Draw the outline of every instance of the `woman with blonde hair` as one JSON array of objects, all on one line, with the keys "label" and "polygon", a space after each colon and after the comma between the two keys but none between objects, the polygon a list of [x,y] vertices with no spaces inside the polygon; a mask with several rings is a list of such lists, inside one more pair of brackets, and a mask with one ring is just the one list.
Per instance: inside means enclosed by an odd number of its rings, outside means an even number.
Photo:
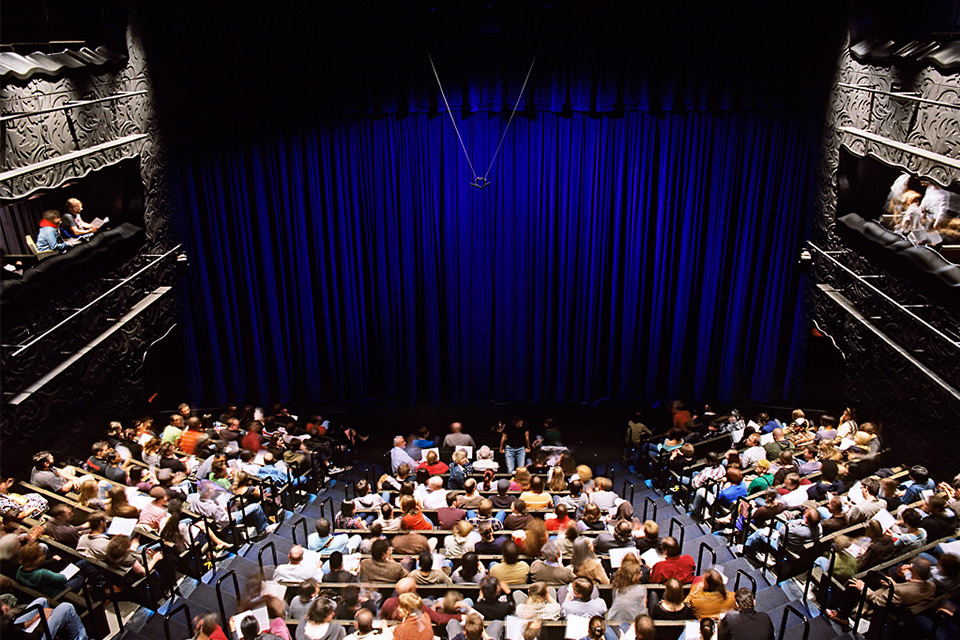
[{"label": "woman with blonde hair", "polygon": [[565,474],[561,466],[554,466],[551,471],[549,478],[548,485],[549,490],[554,493],[563,492],[567,490],[567,483]]},{"label": "woman with blonde hair", "polygon": [[77,502],[82,506],[94,510],[105,510],[104,503],[98,499],[99,491],[99,484],[94,478],[88,478],[81,481],[78,491],[78,497]]},{"label": "woman with blonde hair", "polygon": [[636,554],[625,555],[620,567],[614,575],[611,581],[613,593],[613,601],[606,615],[606,619],[611,622],[631,622],[639,615],[646,614],[646,589],[642,584],[643,580],[641,566]]},{"label": "woman with blonde hair", "polygon": [[514,477],[511,482],[510,491],[526,491],[530,489],[531,475],[525,466],[521,466],[516,469]]},{"label": "woman with blonde hair", "polygon": [[423,602],[421,597],[415,593],[410,592],[399,595],[398,609],[401,619],[400,624],[393,628],[393,635],[395,640],[433,640],[434,635],[430,617],[423,609]]},{"label": "woman with blonde hair", "polygon": [[589,466],[585,465],[578,465],[576,468],[576,476],[584,486],[585,490],[588,488],[592,490],[593,484],[593,473]]},{"label": "woman with blonde hair", "polygon": [[454,559],[462,558],[463,555],[474,550],[476,542],[480,540],[479,534],[474,534],[474,526],[467,520],[460,520],[454,527],[452,533],[444,538],[444,543],[443,547],[447,558]]},{"label": "woman with blonde hair", "polygon": [[139,518],[140,510],[129,503],[125,488],[121,486],[113,486],[108,491],[109,506],[106,510],[107,517]]},{"label": "woman with blonde hair", "polygon": [[525,529],[525,535],[521,546],[521,550],[524,555],[532,557],[538,557],[544,544],[548,541],[548,535],[543,520],[535,518],[530,521]]}]

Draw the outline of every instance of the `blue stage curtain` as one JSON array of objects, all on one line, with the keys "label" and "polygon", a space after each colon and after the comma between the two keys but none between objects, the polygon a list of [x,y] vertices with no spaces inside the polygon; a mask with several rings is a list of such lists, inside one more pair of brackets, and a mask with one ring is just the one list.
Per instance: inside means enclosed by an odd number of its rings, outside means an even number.
[{"label": "blue stage curtain", "polygon": [[[618,114],[524,113],[514,119],[483,191],[468,185],[472,177],[446,113],[332,118],[310,129],[181,161],[178,204],[190,257],[188,343],[194,401],[373,398],[399,402],[590,401],[605,398],[777,399],[790,386],[803,335],[797,260],[805,223],[819,127],[800,114],[624,111]],[[493,156],[508,114],[480,112],[456,117],[475,167],[482,174]]]}]

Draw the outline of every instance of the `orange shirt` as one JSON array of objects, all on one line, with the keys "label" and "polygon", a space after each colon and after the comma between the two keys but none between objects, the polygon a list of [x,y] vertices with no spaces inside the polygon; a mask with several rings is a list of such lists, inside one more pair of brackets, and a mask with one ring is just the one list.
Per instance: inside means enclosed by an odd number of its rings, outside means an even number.
[{"label": "orange shirt", "polygon": [[180,451],[192,455],[194,454],[196,442],[202,432],[188,429],[183,432],[180,437],[179,446]]}]

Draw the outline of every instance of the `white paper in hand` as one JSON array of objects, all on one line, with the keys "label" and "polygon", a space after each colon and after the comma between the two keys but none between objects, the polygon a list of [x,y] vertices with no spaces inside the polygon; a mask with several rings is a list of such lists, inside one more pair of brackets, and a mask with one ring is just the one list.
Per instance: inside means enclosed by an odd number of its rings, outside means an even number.
[{"label": "white paper in hand", "polygon": [[261,606],[236,615],[231,618],[231,626],[235,629],[239,630],[241,621],[247,617],[251,617],[255,618],[259,626],[259,632],[269,631],[270,623],[266,606]]},{"label": "white paper in hand", "polygon": [[261,586],[261,596],[273,596],[282,600],[286,597],[286,587],[278,582],[274,581],[264,581]]},{"label": "white paper in hand", "polygon": [[571,616],[568,617],[564,636],[565,640],[580,640],[588,635],[589,618],[578,616]]},{"label": "white paper in hand", "polygon": [[106,533],[108,536],[123,535],[130,536],[133,532],[138,520],[134,518],[126,518],[114,517]]},{"label": "white paper in hand", "polygon": [[759,442],[760,446],[764,446],[767,444],[774,442],[774,437],[772,433],[762,434]]},{"label": "white paper in hand", "polygon": [[78,573],[79,569],[76,565],[71,563],[60,572],[64,577],[68,580]]},{"label": "white paper in hand", "polygon": [[646,565],[652,568],[656,564],[661,561],[666,557],[660,553],[654,548],[649,549],[640,556],[640,559],[643,560]]},{"label": "white paper in hand", "polygon": [[861,504],[865,500],[863,496],[861,482],[858,480],[854,485],[849,488],[848,496],[852,504],[857,505]]},{"label": "white paper in hand", "polygon": [[436,453],[439,460],[439,448],[435,447],[433,448],[421,449],[421,462],[426,462],[427,458],[427,454],[432,451]]},{"label": "white paper in hand", "polygon": [[355,554],[348,554],[343,556],[343,568],[344,570],[354,574],[358,573],[361,559],[361,555],[357,553]]},{"label": "white paper in hand", "polygon": [[960,540],[956,541],[946,542],[940,543],[943,553],[949,553],[957,555],[960,555]]},{"label": "white paper in hand", "polygon": [[799,506],[808,499],[807,486],[802,486],[797,489],[781,497],[782,502],[789,507],[795,507]]},{"label": "white paper in hand", "polygon": [[506,616],[504,634],[506,640],[521,640],[522,636],[529,621],[515,616]]},{"label": "white paper in hand", "polygon": [[637,549],[634,547],[629,547],[625,548],[611,548],[609,551],[611,566],[614,568],[619,568],[622,564],[624,557],[631,555],[637,557]]},{"label": "white paper in hand", "polygon": [[896,521],[893,515],[885,509],[881,509],[872,519],[880,522],[884,532],[888,531],[892,528]]}]

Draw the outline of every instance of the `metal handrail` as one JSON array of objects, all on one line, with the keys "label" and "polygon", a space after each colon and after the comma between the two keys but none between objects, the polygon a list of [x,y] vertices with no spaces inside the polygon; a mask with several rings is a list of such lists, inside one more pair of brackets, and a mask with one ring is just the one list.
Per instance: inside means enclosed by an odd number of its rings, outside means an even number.
[{"label": "metal handrail", "polygon": [[628,501],[632,504],[634,499],[635,493],[635,484],[628,479],[623,479],[623,485],[621,495],[625,500],[628,487],[630,491],[630,497]]},{"label": "metal handrail", "polygon": [[648,496],[644,496],[643,516],[643,520],[646,521],[651,518],[648,518],[648,506],[652,505],[653,509],[652,510],[652,520],[656,521],[657,517],[658,508],[655,500]]},{"label": "metal handrail", "polygon": [[303,533],[303,541],[302,546],[307,546],[309,536],[306,518],[301,516],[299,519],[291,524],[292,539],[295,545],[301,545],[297,535],[297,527],[302,525]]},{"label": "metal handrail", "polygon": [[705,549],[709,552],[712,558],[712,566],[717,565],[717,556],[715,550],[705,541],[700,543],[697,559],[696,572],[697,575],[701,575],[703,553]]},{"label": "metal handrail", "polygon": [[235,571],[231,569],[221,576],[218,579],[215,584],[215,589],[218,602],[218,605],[222,621],[227,621],[229,618],[226,613],[222,592],[221,584],[228,577],[232,579],[235,590],[235,594],[239,599],[240,595],[240,588],[238,579]]},{"label": "metal handrail", "polygon": [[751,591],[755,597],[757,590],[757,584],[754,578],[747,573],[742,569],[737,569],[736,573],[736,577],[734,585],[734,591],[736,591],[739,587],[741,577],[746,578],[751,584]]},{"label": "metal handrail", "polygon": [[273,559],[273,565],[275,568],[278,564],[278,557],[275,545],[273,541],[267,541],[259,548],[257,555],[257,559],[260,570],[263,571],[264,565],[263,566],[262,556],[264,551],[269,548]]},{"label": "metal handrail", "polygon": [[187,622],[186,627],[189,631],[193,631],[192,626],[192,618],[187,601],[184,601],[163,615],[163,626],[166,640],[172,640],[169,627],[169,622],[172,617],[181,610],[183,611]]},{"label": "metal handrail", "polygon": [[805,614],[789,604],[785,606],[781,620],[779,637],[784,639],[786,630],[786,624],[790,613],[792,613],[801,619],[804,625],[804,632],[801,640],[808,640],[810,629],[809,619]]},{"label": "metal handrail", "polygon": [[668,536],[673,537],[673,532],[675,524],[680,530],[680,536],[678,542],[682,553],[685,536],[685,529],[683,524],[675,517],[671,517],[669,524]]}]

